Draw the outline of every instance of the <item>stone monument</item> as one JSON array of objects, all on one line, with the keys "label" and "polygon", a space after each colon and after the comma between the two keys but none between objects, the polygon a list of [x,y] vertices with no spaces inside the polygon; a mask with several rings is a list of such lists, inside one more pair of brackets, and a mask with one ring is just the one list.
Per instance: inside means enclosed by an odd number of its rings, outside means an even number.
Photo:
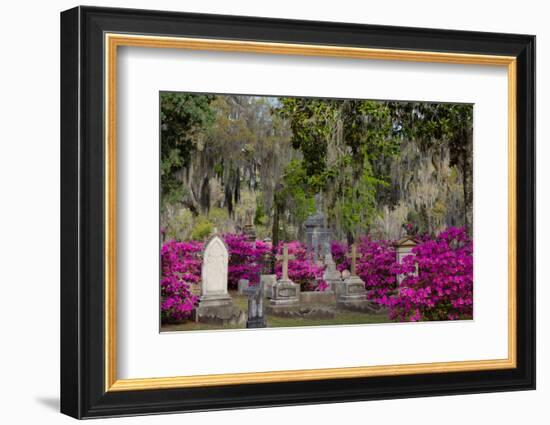
[{"label": "stone monument", "polygon": [[248,287],[244,291],[245,294],[248,295],[248,316],[246,324],[246,328],[263,328],[267,326],[264,314],[264,289],[262,281],[257,285]]},{"label": "stone monument", "polygon": [[250,285],[248,279],[239,279],[238,282],[238,293],[239,295],[243,295],[246,289],[248,289]]},{"label": "stone monument", "polygon": [[324,262],[325,266],[325,269],[323,273],[323,279],[329,286],[329,291],[336,292],[338,288],[342,283],[342,277],[341,273],[337,269],[332,254],[329,249],[325,256]]},{"label": "stone monument", "polygon": [[351,249],[351,268],[349,276],[338,286],[337,293],[337,302],[338,306],[348,309],[364,311],[370,311],[374,310],[371,302],[367,298],[367,293],[364,282],[357,274],[357,259],[362,255],[357,252],[357,248],[356,244],[352,244]]},{"label": "stone monument", "polygon": [[[398,241],[395,245],[396,253],[396,259],[399,264],[401,264],[404,257],[411,255],[416,255],[412,251],[414,247],[419,243],[412,236],[406,235]],[[400,285],[406,275],[401,274],[397,276],[397,281]],[[416,276],[418,273],[418,269],[414,273]]]},{"label": "stone monument", "polygon": [[270,298],[274,297],[273,296],[273,286],[277,283],[277,279],[275,274],[262,274],[260,277],[260,281],[263,285],[264,289],[264,293],[265,297]]},{"label": "stone monument", "polygon": [[216,234],[208,240],[203,251],[202,274],[200,296],[198,305],[194,311],[194,317],[196,321],[221,325],[242,323],[245,314],[239,310],[233,303],[232,299],[228,292],[228,266],[229,254],[225,242]]},{"label": "stone monument", "polygon": [[316,212],[308,217],[304,223],[306,239],[307,258],[317,263],[322,261],[327,252],[327,247],[330,249],[329,241],[330,237],[330,232],[325,223],[325,216],[322,210],[322,197],[319,192],[315,197],[315,202]]},{"label": "stone monument", "polygon": [[277,256],[278,259],[282,259],[282,277],[272,286],[272,292],[268,308],[269,312],[273,313],[290,308],[299,306],[300,300],[300,285],[296,284],[289,279],[288,274],[288,264],[289,260],[294,258],[294,256],[288,254],[288,244],[283,244],[283,256]]}]

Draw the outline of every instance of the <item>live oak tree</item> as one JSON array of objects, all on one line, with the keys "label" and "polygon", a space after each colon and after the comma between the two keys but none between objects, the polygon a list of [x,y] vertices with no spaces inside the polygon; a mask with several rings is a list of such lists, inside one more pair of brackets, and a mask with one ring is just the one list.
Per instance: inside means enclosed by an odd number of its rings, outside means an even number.
[{"label": "live oak tree", "polygon": [[[307,216],[315,211],[314,195],[322,193],[322,205],[335,239],[353,241],[359,236],[380,228],[381,211],[404,211],[416,221],[425,222],[422,229],[434,232],[440,225],[466,225],[471,229],[472,185],[472,106],[409,102],[242,96],[234,95],[215,96],[180,93],[161,93],[161,182],[163,209],[165,204],[177,205],[168,219],[179,227],[192,227],[188,234],[206,234],[220,223],[229,223],[238,230],[247,211],[255,209],[254,221],[264,238],[269,234],[275,244],[285,238],[301,238],[302,225]],[[405,215],[394,213],[392,229],[402,224]],[[426,165],[429,160],[435,169],[433,176]]]},{"label": "live oak tree", "polygon": [[[450,166],[455,166],[460,170],[462,179],[464,224],[471,235],[472,228],[473,182],[473,106],[468,104],[425,103],[414,102],[395,102],[388,105],[400,132],[406,137],[415,141],[424,153],[434,155],[443,148],[449,150],[450,156]],[[437,171],[437,162],[434,158],[433,163]]]},{"label": "live oak tree", "polygon": [[281,105],[274,111],[289,121],[292,132],[291,141],[293,148],[301,152],[302,158],[289,164],[286,169],[282,184],[280,201],[277,205],[279,210],[290,207],[300,217],[313,211],[313,197],[318,193],[323,193],[326,205],[325,209],[335,229],[350,241],[367,230],[376,213],[376,193],[378,187],[387,184],[384,175],[377,173],[371,164],[383,157],[393,157],[398,153],[399,141],[393,134],[393,124],[388,106],[380,102],[357,100],[338,100],[295,98],[281,98]]},{"label": "live oak tree", "polygon": [[160,96],[161,144],[161,162],[160,166],[161,180],[161,200],[162,204],[171,203],[183,203],[197,215],[200,208],[196,195],[190,186],[183,183],[191,181],[183,174],[190,171],[192,155],[196,152],[198,146],[205,137],[205,130],[214,122],[214,111],[209,107],[215,96],[182,93],[162,92]]}]

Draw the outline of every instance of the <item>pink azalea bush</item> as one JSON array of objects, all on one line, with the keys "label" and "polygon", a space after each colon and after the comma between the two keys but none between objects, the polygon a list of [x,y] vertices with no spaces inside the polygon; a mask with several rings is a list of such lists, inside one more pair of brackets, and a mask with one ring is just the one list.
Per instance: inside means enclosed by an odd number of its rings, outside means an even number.
[{"label": "pink azalea bush", "polygon": [[238,279],[245,279],[249,280],[250,284],[254,285],[258,283],[261,270],[262,270],[263,258],[271,249],[271,244],[258,240],[254,242],[248,241],[246,236],[242,234],[225,234],[223,237],[228,247],[230,255],[228,269],[228,287],[234,289],[238,288]]},{"label": "pink azalea bush", "polygon": [[347,256],[349,251],[347,243],[336,241],[332,241],[330,245],[331,252],[333,259],[335,262],[338,270],[341,272],[345,270],[350,270],[350,262]]},{"label": "pink azalea bush", "polygon": [[[307,251],[305,245],[298,241],[287,242],[289,255],[293,255],[295,259],[289,260],[288,271],[289,278],[295,283],[300,285],[302,291],[313,291],[311,290],[323,291],[327,289],[328,285],[322,278],[324,270],[324,266],[313,263],[307,257]],[[278,280],[282,275],[282,261],[277,261],[275,270]],[[283,241],[277,246],[277,254],[282,256],[283,248]]]},{"label": "pink azalea bush", "polygon": [[[197,296],[193,295],[190,290],[191,285],[199,283],[201,278],[202,251],[205,244],[198,241],[189,241],[183,242],[169,241],[164,243],[161,249],[161,313],[166,321],[181,321],[189,318],[198,301]],[[249,242],[244,235],[232,234],[225,234],[223,238],[229,249],[228,282],[229,288],[237,288],[239,279],[248,279],[252,285],[258,283],[261,269],[261,262],[264,255],[271,250],[271,245],[261,241]]]},{"label": "pink azalea bush", "polygon": [[433,239],[426,239],[413,249],[414,256],[406,256],[400,265],[396,263],[392,270],[397,274],[403,274],[404,278],[394,296],[382,297],[381,302],[390,308],[390,319],[398,321],[445,320],[472,319],[473,313],[473,245],[464,228],[449,228]]},{"label": "pink azalea bush", "polygon": [[396,275],[393,269],[396,259],[396,252],[392,242],[384,240],[374,241],[367,237],[362,237],[358,245],[358,250],[361,255],[357,260],[357,273],[361,279],[365,282],[365,287],[367,291],[367,298],[372,301],[377,303],[382,304],[381,300],[386,298],[396,290],[397,286],[397,282]]},{"label": "pink azalea bush", "polygon": [[[395,291],[397,284],[396,275],[393,269],[396,258],[395,250],[391,242],[383,240],[373,241],[367,236],[360,238],[357,250],[360,255],[357,259],[357,274],[365,283],[365,287],[367,291],[367,299],[380,304],[383,297],[387,297]],[[331,252],[336,263],[338,271],[351,270],[351,260],[349,256],[350,249],[347,244],[341,242],[333,241],[331,244]]]},{"label": "pink azalea bush", "polygon": [[[366,236],[361,238],[358,243],[357,273],[365,283],[368,299],[388,308],[391,320],[398,321],[441,320],[470,319],[473,313],[473,243],[463,228],[449,228],[434,238],[425,235],[413,250],[413,254],[404,258],[401,264],[397,263],[394,245],[391,241],[373,240]],[[203,243],[196,241],[179,242],[169,241],[163,244],[161,251],[161,309],[164,321],[180,321],[189,318],[198,298],[190,292],[191,285],[200,282]],[[270,244],[261,241],[249,242],[244,235],[226,233],[223,237],[229,249],[228,286],[236,289],[239,279],[247,279],[253,284],[258,283],[264,257],[272,248]],[[289,278],[300,286],[303,291],[323,291],[329,288],[323,278],[324,266],[308,260],[304,244],[298,241],[287,242],[290,255],[295,257],[289,261]],[[350,270],[350,260],[347,255],[349,251],[348,244],[332,241],[331,251],[339,271]],[[278,279],[282,274],[282,261],[277,261],[275,269]],[[277,254],[282,255],[283,242],[276,247]],[[401,284],[397,284],[397,275],[403,276]]]},{"label": "pink azalea bush", "polygon": [[201,242],[194,241],[184,242],[169,241],[164,243],[161,249],[161,280],[160,284],[161,292],[161,313],[163,317],[163,321],[180,321],[189,318],[193,309],[197,302],[197,297],[191,293],[190,286],[199,282],[201,273],[201,260],[200,256],[203,246]]}]

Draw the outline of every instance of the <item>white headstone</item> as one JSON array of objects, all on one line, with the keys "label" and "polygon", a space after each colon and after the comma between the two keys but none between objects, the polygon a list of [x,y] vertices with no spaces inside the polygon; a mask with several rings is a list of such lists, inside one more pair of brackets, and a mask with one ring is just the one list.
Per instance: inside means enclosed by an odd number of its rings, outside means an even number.
[{"label": "white headstone", "polygon": [[218,295],[228,294],[228,266],[229,254],[225,244],[220,237],[214,236],[207,244],[204,250],[202,268],[202,277],[201,296]]},{"label": "white headstone", "polygon": [[206,243],[203,253],[201,289],[201,294],[199,303],[194,312],[194,317],[197,322],[213,323],[217,325],[233,325],[244,324],[245,316],[233,303],[232,299],[228,292],[228,270],[229,252],[224,242],[219,236],[215,235]]}]

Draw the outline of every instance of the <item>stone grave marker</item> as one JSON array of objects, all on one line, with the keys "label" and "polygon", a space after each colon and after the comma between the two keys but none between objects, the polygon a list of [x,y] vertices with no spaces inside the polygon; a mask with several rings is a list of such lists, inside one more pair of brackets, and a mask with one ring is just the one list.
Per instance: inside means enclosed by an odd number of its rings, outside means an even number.
[{"label": "stone grave marker", "polygon": [[260,277],[260,281],[263,285],[264,287],[264,293],[265,297],[270,298],[274,297],[273,296],[273,286],[277,283],[277,279],[275,274],[262,274]]},{"label": "stone grave marker", "polygon": [[242,295],[247,288],[249,288],[249,280],[247,279],[239,279],[238,282],[238,294]]},{"label": "stone grave marker", "polygon": [[267,326],[267,325],[264,313],[264,287],[262,281],[257,285],[248,287],[244,290],[244,294],[248,295],[248,316],[246,324],[246,328],[263,328]]},{"label": "stone grave marker", "polygon": [[358,250],[356,244],[352,244],[350,257],[351,259],[351,268],[349,276],[343,282],[340,286],[337,292],[338,297],[337,302],[338,306],[349,309],[371,311],[372,307],[371,303],[367,300],[367,293],[364,282],[357,274],[357,259],[362,255],[356,251]]},{"label": "stone grave marker", "polygon": [[294,256],[288,254],[288,244],[283,244],[283,255],[276,257],[282,261],[282,277],[272,286],[272,296],[269,303],[269,312],[275,312],[286,309],[290,307],[295,307],[299,306],[300,298],[300,285],[296,284],[289,279],[288,272],[288,264],[289,260],[294,258]]},{"label": "stone grave marker", "polygon": [[244,315],[234,304],[232,299],[228,292],[228,269],[229,253],[224,241],[217,235],[213,235],[205,245],[203,252],[201,287],[199,303],[194,312],[194,316],[196,321],[222,325],[239,323],[243,321]]},{"label": "stone grave marker", "polygon": [[342,283],[342,275],[337,269],[334,260],[330,251],[325,254],[324,265],[325,263],[325,269],[323,273],[323,279],[329,286],[329,291],[336,292],[336,288]]}]

